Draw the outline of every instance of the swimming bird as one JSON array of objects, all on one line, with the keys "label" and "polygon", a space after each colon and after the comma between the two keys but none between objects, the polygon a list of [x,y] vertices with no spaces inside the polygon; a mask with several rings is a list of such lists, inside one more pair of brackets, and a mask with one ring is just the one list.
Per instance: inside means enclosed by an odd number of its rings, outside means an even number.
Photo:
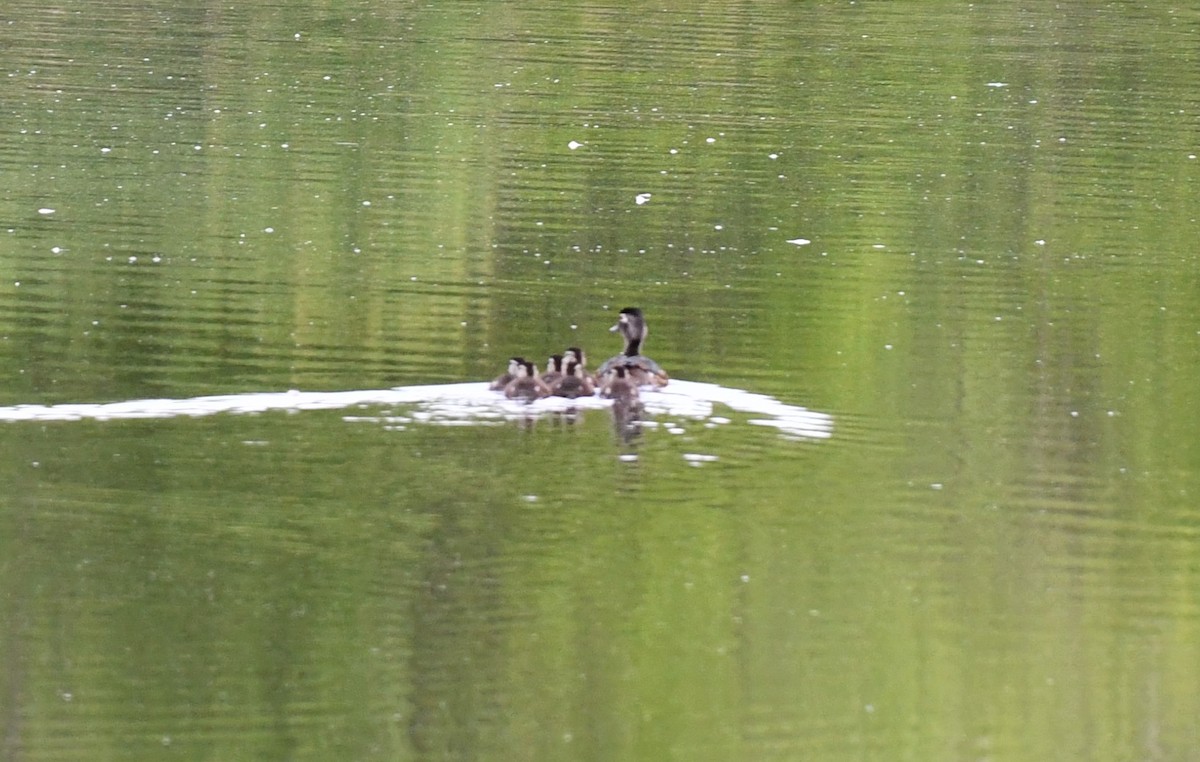
[{"label": "swimming bird", "polygon": [[517,375],[517,369],[519,365],[525,362],[524,358],[515,356],[509,359],[507,371],[499,376],[490,383],[489,389],[493,391],[504,391],[509,383],[515,379]]},{"label": "swimming bird", "polygon": [[649,332],[641,309],[630,307],[621,310],[616,324],[610,328],[610,332],[620,332],[626,344],[622,353],[605,361],[595,372],[599,378],[618,366],[625,367],[627,376],[640,385],[665,386],[669,381],[669,375],[653,360],[639,353]]},{"label": "swimming bird", "polygon": [[527,361],[522,361],[516,368],[516,377],[508,383],[504,390],[507,398],[514,399],[522,399],[530,401],[550,395],[550,390],[537,374],[535,366]]},{"label": "swimming bird", "polygon": [[549,357],[546,368],[546,372],[541,375],[543,382],[552,387],[563,375],[563,370],[564,356],[559,354],[554,354]]},{"label": "swimming bird", "polygon": [[551,386],[551,391],[554,396],[573,398],[584,396],[590,396],[594,394],[594,384],[590,378],[582,373],[580,364],[575,361],[568,361],[565,373]]},{"label": "swimming bird", "polygon": [[568,363],[573,361],[577,363],[580,376],[589,380],[595,385],[600,380],[586,369],[586,356],[582,348],[578,347],[569,347],[564,352],[564,362]]},{"label": "swimming bird", "polygon": [[638,401],[639,397],[638,385],[630,375],[626,365],[616,365],[606,372],[601,390],[601,396],[612,399],[626,404]]}]

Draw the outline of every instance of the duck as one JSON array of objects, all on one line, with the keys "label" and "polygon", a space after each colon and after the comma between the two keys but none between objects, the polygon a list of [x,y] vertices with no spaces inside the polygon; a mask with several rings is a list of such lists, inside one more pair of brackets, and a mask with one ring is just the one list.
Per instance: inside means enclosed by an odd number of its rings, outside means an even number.
[{"label": "duck", "polygon": [[559,379],[563,377],[563,370],[564,356],[559,354],[552,354],[548,359],[546,368],[546,372],[541,375],[543,382],[552,387]]},{"label": "duck", "polygon": [[564,362],[568,363],[574,361],[578,366],[578,376],[589,379],[595,386],[600,380],[586,369],[586,356],[583,349],[579,347],[568,347],[564,352]]},{"label": "duck", "polygon": [[489,386],[489,390],[494,391],[504,391],[509,383],[516,379],[518,366],[525,362],[524,357],[515,356],[510,358],[508,364],[506,372],[494,379]]},{"label": "duck", "polygon": [[612,399],[620,403],[630,404],[638,401],[639,397],[638,384],[629,373],[629,367],[625,365],[616,365],[607,371],[601,391],[601,396]]},{"label": "duck", "polygon": [[639,385],[664,386],[669,382],[669,376],[656,362],[640,353],[641,347],[649,333],[642,310],[635,307],[627,307],[620,311],[617,323],[610,328],[610,332],[620,332],[625,340],[624,352],[605,361],[596,371],[597,377],[602,377],[618,366],[624,367],[626,375]]},{"label": "duck", "polygon": [[508,383],[504,390],[506,397],[513,399],[523,399],[529,401],[545,397],[550,395],[550,389],[538,375],[535,367],[531,362],[523,361],[516,368],[515,378]]},{"label": "duck", "polygon": [[550,387],[553,395],[572,399],[584,396],[590,396],[594,394],[595,389],[592,379],[583,372],[580,364],[575,361],[568,361],[565,373]]}]

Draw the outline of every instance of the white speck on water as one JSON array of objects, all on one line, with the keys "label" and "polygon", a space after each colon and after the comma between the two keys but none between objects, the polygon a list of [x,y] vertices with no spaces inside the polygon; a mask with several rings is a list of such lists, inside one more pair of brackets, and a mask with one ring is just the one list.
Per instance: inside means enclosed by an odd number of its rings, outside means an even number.
[{"label": "white speck on water", "polygon": [[724,229],[724,226],[720,224],[716,224],[718,225],[714,225],[714,230],[718,230],[719,231]]},{"label": "white speck on water", "polygon": [[271,234],[275,232],[275,229],[272,227],[267,227],[263,229],[263,233]]},{"label": "white speck on water", "polygon": [[533,503],[538,502],[539,498],[537,495],[529,494],[531,495],[523,495],[522,498],[525,502],[529,503]]},{"label": "white speck on water", "polygon": [[778,154],[774,153],[768,154],[768,158],[774,160],[778,158]]},{"label": "white speck on water", "polygon": [[930,486],[931,489],[936,490],[934,491],[940,490],[944,487],[942,483],[932,483]]},{"label": "white speck on water", "polygon": [[706,143],[711,144],[715,143],[716,139],[717,138],[709,137],[707,138],[706,139]]},{"label": "white speck on water", "polygon": [[568,148],[573,151],[585,145],[575,140],[571,140],[568,144]]},{"label": "white speck on water", "polygon": [[1043,239],[1038,239],[1034,241],[1035,245],[1042,246],[1046,245],[1046,241]]},{"label": "white speck on water", "polygon": [[893,349],[893,345],[891,344],[885,344],[884,346],[885,350],[889,350],[889,351]]},{"label": "white speck on water", "polygon": [[989,82],[986,87],[999,88],[1006,87],[1008,83],[1002,82]]},{"label": "white speck on water", "polygon": [[799,246],[807,245],[811,243],[811,240],[804,238],[796,238],[794,239],[790,239],[786,241],[787,243]]},{"label": "white speck on water", "polygon": [[131,265],[135,263],[139,260],[137,256],[130,256],[128,257],[128,261]]},{"label": "white speck on water", "polygon": [[875,249],[880,250],[886,248],[886,245],[881,243],[877,243],[872,245],[872,248]]},{"label": "white speck on water", "polygon": [[744,583],[748,583],[750,580],[750,576],[747,574],[743,574],[740,576],[740,580]]},{"label": "white speck on water", "polygon": [[55,254],[58,254],[62,252],[62,248],[58,246],[55,246],[50,249],[50,251]]},{"label": "white speck on water", "polygon": [[643,205],[647,203],[651,198],[653,194],[647,193],[639,193],[635,198],[635,203],[638,205]]},{"label": "white speck on water", "polygon": [[669,148],[669,153],[673,155],[678,154],[679,150],[675,148],[671,148],[670,150]]},{"label": "white speck on water", "polygon": [[638,454],[626,453],[618,456],[618,460],[625,462],[634,462],[638,461]]},{"label": "white speck on water", "polygon": [[686,461],[693,463],[715,462],[719,459],[717,455],[713,455],[694,453],[684,453],[682,457]]},{"label": "white speck on water", "polygon": [[369,207],[372,205],[370,200],[365,200],[360,203],[364,207]]},{"label": "white speck on water", "polygon": [[45,207],[37,209],[38,214],[45,215],[50,215],[55,213],[56,209]]}]

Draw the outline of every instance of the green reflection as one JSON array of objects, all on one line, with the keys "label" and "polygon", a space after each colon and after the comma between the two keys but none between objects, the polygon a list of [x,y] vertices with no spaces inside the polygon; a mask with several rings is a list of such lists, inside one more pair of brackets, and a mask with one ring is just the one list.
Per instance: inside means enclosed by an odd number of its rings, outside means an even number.
[{"label": "green reflection", "polygon": [[[1105,5],[739,3],[659,6],[498,4],[204,7],[83,5],[58,13],[22,1],[9,7],[0,193],[0,404],[96,401],[288,389],[352,389],[492,377],[505,357],[582,343],[597,360],[618,347],[607,331],[613,309],[639,303],[652,318],[649,351],[679,378],[719,382],[836,414],[832,442],[790,443],[738,416],[719,429],[649,430],[633,448],[616,444],[607,416],[468,430],[344,421],[338,413],[0,426],[1,756],[14,759],[311,758],[1185,759],[1195,756],[1196,492],[1195,96],[1188,11]],[[718,456],[695,469],[685,453]]]}]

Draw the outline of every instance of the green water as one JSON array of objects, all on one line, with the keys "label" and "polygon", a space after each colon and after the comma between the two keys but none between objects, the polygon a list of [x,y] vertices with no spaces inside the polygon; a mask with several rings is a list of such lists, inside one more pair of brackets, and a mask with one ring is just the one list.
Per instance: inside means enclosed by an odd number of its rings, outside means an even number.
[{"label": "green water", "polygon": [[1196,10],[1168,5],[899,3],[578,4],[500,3],[196,6],[82,3],[55,9],[20,0],[0,12],[0,407],[302,390],[334,391],[489,380],[513,353],[539,358],[577,343],[599,360],[620,348],[608,329],[618,308],[641,305],[651,322],[647,351],[676,377],[748,390],[834,416],[833,437],[799,442],[732,410],[722,426],[662,415],[628,443],[606,412],[464,426],[429,425],[402,406],[138,420],[0,422],[0,757],[7,759],[588,759],[1187,760],[1200,754],[1195,683],[1200,642],[1197,253],[1200,109]]}]

